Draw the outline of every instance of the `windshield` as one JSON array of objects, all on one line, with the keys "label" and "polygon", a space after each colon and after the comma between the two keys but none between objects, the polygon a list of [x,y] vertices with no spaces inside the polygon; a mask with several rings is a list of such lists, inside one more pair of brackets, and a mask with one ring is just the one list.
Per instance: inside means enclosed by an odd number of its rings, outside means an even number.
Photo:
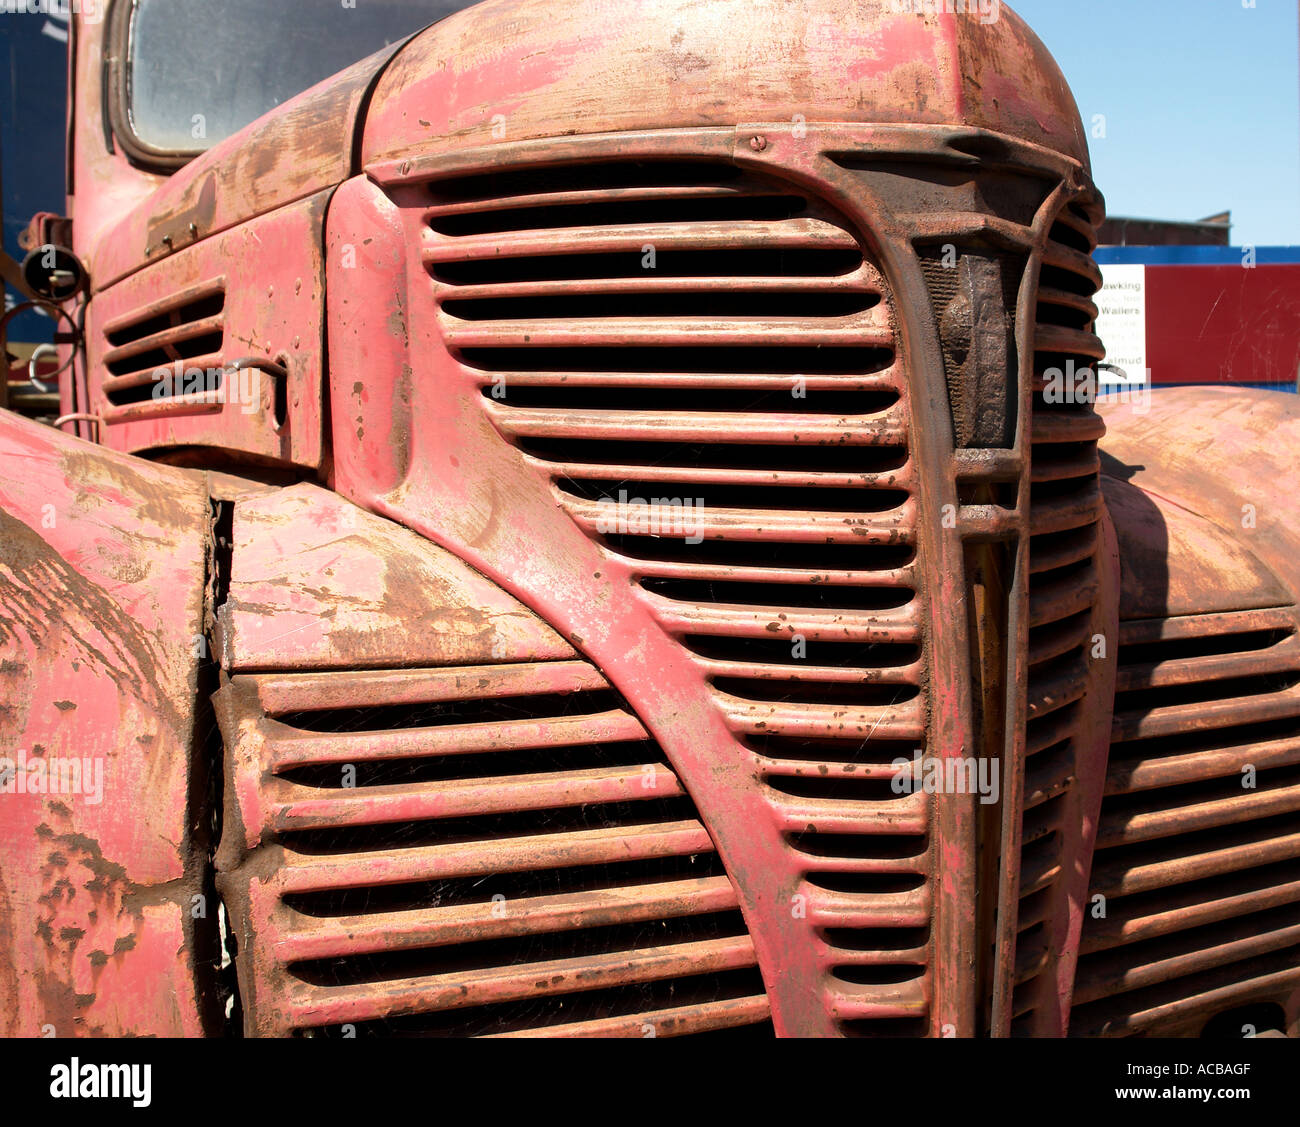
[{"label": "windshield", "polygon": [[471,4],[466,0],[144,0],[132,0],[126,48],[125,94],[128,119],[137,141],[156,151],[191,154],[205,150],[295,95],[352,64]]}]

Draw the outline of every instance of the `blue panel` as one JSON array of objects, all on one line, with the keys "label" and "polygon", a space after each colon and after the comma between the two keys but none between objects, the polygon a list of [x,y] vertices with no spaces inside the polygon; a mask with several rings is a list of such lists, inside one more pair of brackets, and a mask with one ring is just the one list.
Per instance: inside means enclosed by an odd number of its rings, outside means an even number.
[{"label": "blue panel", "polygon": [[[66,208],[65,170],[66,150],[67,17],[18,11],[0,16],[0,51],[7,88],[0,102],[0,156],[3,184],[3,243],[5,251],[20,262],[24,255],[17,238],[35,212],[48,211],[63,215]],[[50,340],[53,324],[45,317],[27,313],[10,326],[9,337],[16,342]],[[6,305],[19,298],[6,290]]]},{"label": "blue panel", "polygon": [[[1151,390],[1153,395],[1157,395],[1163,391],[1191,387],[1212,387],[1221,388],[1228,387],[1236,389],[1257,390],[1296,394],[1300,389],[1295,382],[1277,383],[1236,383],[1207,381],[1199,383],[1175,383],[1155,385]],[[1103,402],[1106,396],[1099,394],[1098,400]]]},{"label": "blue panel", "polygon": [[[1123,247],[1099,247],[1095,253],[1095,260],[1102,265],[1142,264],[1151,265],[1223,265],[1242,266],[1247,252],[1245,248],[1206,246],[1127,246]],[[1254,247],[1257,265],[1300,264],[1300,247]]]}]

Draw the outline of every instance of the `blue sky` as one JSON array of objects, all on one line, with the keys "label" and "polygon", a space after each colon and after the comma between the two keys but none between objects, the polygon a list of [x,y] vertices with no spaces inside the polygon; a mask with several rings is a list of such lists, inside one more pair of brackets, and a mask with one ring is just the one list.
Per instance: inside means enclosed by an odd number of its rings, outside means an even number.
[{"label": "blue sky", "polygon": [[1032,26],[1061,64],[1089,129],[1096,114],[1105,115],[1106,137],[1090,139],[1095,175],[1112,215],[1193,220],[1231,209],[1234,245],[1300,245],[1300,35],[1297,0],[1226,0],[1011,0],[1011,6]]}]

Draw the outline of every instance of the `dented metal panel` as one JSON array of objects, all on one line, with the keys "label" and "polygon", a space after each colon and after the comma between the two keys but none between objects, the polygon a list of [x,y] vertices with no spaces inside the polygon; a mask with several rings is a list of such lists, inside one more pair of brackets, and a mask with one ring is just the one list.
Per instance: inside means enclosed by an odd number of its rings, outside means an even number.
[{"label": "dented metal panel", "polygon": [[449,553],[408,530],[381,519],[316,486],[305,484],[244,500],[234,508],[233,565],[228,598],[218,613],[225,669],[368,669],[492,663],[517,650],[537,659],[561,660],[575,655],[572,647],[528,610]]},{"label": "dented metal panel", "polygon": [[210,512],[202,475],[150,466],[5,414],[0,416],[0,758],[0,989],[3,1033],[30,1036],[198,1035],[214,1030],[212,979],[217,905],[207,881],[207,774],[198,754],[198,670],[206,653],[203,620]]}]

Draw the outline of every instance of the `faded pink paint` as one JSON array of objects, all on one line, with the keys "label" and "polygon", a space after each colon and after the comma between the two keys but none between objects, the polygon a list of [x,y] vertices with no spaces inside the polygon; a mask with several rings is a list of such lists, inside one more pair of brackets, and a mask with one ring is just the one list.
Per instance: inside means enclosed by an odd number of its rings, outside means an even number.
[{"label": "faded pink paint", "polygon": [[913,16],[901,15],[862,36],[843,36],[835,47],[849,58],[860,53],[861,57],[847,64],[846,76],[852,81],[882,78],[902,65],[917,65],[931,68],[936,73],[944,73],[940,63],[941,54],[946,56],[948,43],[935,34],[935,29]]},{"label": "faded pink paint", "polygon": [[5,1004],[6,1033],[38,1037],[48,1024],[58,1035],[197,1035],[205,1030],[193,945],[186,927],[194,896],[203,891],[203,857],[192,835],[188,809],[198,667],[192,639],[201,634],[208,506],[201,475],[150,466],[0,412],[0,510],[5,548],[0,571],[0,757],[91,760],[103,774],[103,795],[0,794],[0,975],[17,994]]},{"label": "faded pink paint", "polygon": [[[240,980],[257,995],[248,1031],[266,1033],[537,997],[571,987],[570,972],[605,985],[759,967],[767,996],[737,999],[739,1015],[790,1035],[834,1036],[846,1022],[921,1018],[930,1033],[1008,1032],[1027,1007],[1017,988],[1027,713],[1053,705],[1058,683],[1025,655],[1031,605],[1046,623],[1078,594],[1032,589],[1027,574],[1035,514],[1098,532],[1088,555],[1087,629],[1115,637],[1125,596],[1104,503],[1035,504],[1032,473],[1089,472],[1101,424],[1038,417],[1032,354],[1022,356],[1014,451],[958,450],[929,290],[912,245],[952,231],[978,244],[989,225],[1028,260],[1095,281],[1088,256],[1055,243],[1057,221],[1089,244],[1102,209],[1088,182],[1086,137],[1061,73],[1018,18],[906,17],[882,0],[590,0],[487,0],[296,98],[164,181],[103,150],[98,101],[103,29],[81,21],[73,75],[84,98],[74,137],[76,248],[90,261],[95,295],[87,318],[89,385],[73,405],[99,414],[101,450],[0,417],[0,458],[23,466],[0,480],[0,513],[22,547],[0,562],[0,633],[18,711],[0,712],[0,748],[91,749],[112,764],[115,801],[103,809],[31,796],[5,806],[0,832],[0,990],[16,994],[16,1032],[212,1032],[188,901],[209,874],[189,804],[199,686],[193,645],[215,611],[224,683],[215,701],[227,746],[226,824],[217,866],[240,940]],[[635,953],[330,991],[292,975],[291,958],[356,952],[360,931],[301,918],[281,902],[289,893],[480,873],[549,847],[576,864],[718,852],[727,875],[677,888],[669,899],[744,913],[748,934]],[[551,295],[517,280],[466,294],[445,267],[557,253],[620,255],[664,234],[674,251],[728,252],[741,229],[764,247],[860,254],[835,291],[878,299],[844,318],[461,318],[449,303]],[[871,346],[890,356],[879,372],[813,376],[813,390],[892,396],[887,407],[831,422],[810,412],[529,408],[484,397],[491,365],[469,366],[466,349],[676,345]],[[299,766],[576,744],[577,739],[661,747],[667,762],[647,764],[662,794],[691,799],[700,817],[631,831],[580,831],[563,846],[542,837],[314,857],[281,840],[292,830],[370,826],[623,800],[645,776],[638,767],[321,792],[288,777]],[[803,218],[759,222],[446,234],[433,221],[459,212],[437,196],[443,179],[545,167],[684,160],[726,168],[756,197],[807,196]],[[598,505],[562,483],[619,469],[711,487],[885,488],[904,497],[880,514],[716,505],[705,512],[705,541],[913,548],[914,559],[868,575],[634,558],[606,542]],[[799,797],[774,782],[812,778],[768,748],[767,738],[913,742],[944,761],[993,753],[1017,772],[996,872],[977,869],[980,818],[960,799]],[[1111,732],[1114,653],[1083,674],[1058,849],[1062,865],[1041,916],[1049,961],[1033,983],[1035,1030],[1065,1033]],[[1187,397],[1148,422],[1115,412],[1117,454],[1160,453],[1138,484],[1226,528],[1241,458],[1296,424],[1295,411]],[[223,283],[222,344],[192,362],[217,366],[245,356],[286,363],[288,419],[278,426],[266,387],[256,405],[109,403],[109,393],[149,384],[131,360],[206,335],[176,324],[141,343],[107,339]],[[642,465],[566,463],[525,443],[579,438],[904,450],[900,469],[879,474]],[[524,684],[561,694],[614,689],[623,698],[593,717],[546,716],[509,723],[286,737],[280,718],[295,710],[499,698]],[[984,152],[1034,175],[1042,194],[1013,219],[887,186],[871,155],[974,165]],[[691,649],[693,636],[915,645],[900,669],[765,671],[774,696],[724,687],[756,670]],[[1011,681],[1000,733],[979,730],[965,548],[1015,537],[1020,587],[1005,594],[1009,625],[976,660]],[[875,587],[912,596],[886,609],[826,610],[667,596],[642,580],[741,582]],[[925,929],[916,950],[894,953],[914,978],[873,985],[836,972],[873,965],[869,952],[836,945],[838,929]],[[369,921],[372,950],[500,935],[491,921],[454,913],[411,923],[391,916]],[[198,462],[234,455],[264,471],[320,474],[327,482],[272,489],[124,457],[178,450]],[[235,505],[228,599],[219,610],[206,602],[212,499]],[[1023,352],[1103,354],[1089,331],[1035,323],[1031,300],[1018,325]],[[891,705],[800,700],[795,690],[822,682],[903,686]],[[623,381],[647,395],[735,388],[732,375],[656,372]],[[1289,599],[1294,536],[1269,527],[1254,550]],[[608,372],[510,372],[514,386],[604,388]],[[907,894],[834,893],[827,877],[919,877]],[[955,478],[1020,485],[1015,507],[968,502]],[[836,837],[882,835],[919,841],[914,858],[836,846]],[[689,293],[698,280],[635,278],[615,294]],[[667,185],[663,199],[735,200],[729,185]],[[1188,402],[1217,425],[1189,422],[1168,451],[1159,441]],[[629,199],[597,184],[575,194],[594,207]],[[1079,446],[1082,468],[1054,465],[1048,447]],[[1293,443],[1270,462],[1279,482],[1293,477]],[[544,920],[588,918],[568,903],[545,906]],[[1200,541],[1229,556],[1238,541],[1204,532]],[[785,390],[781,378],[755,373],[753,391]],[[989,935],[979,914],[993,896],[1001,913]],[[1131,599],[1160,595],[1125,576]],[[851,763],[878,784],[885,768]],[[1103,846],[1129,832],[1111,820]],[[787,277],[752,280],[786,293]]]}]

